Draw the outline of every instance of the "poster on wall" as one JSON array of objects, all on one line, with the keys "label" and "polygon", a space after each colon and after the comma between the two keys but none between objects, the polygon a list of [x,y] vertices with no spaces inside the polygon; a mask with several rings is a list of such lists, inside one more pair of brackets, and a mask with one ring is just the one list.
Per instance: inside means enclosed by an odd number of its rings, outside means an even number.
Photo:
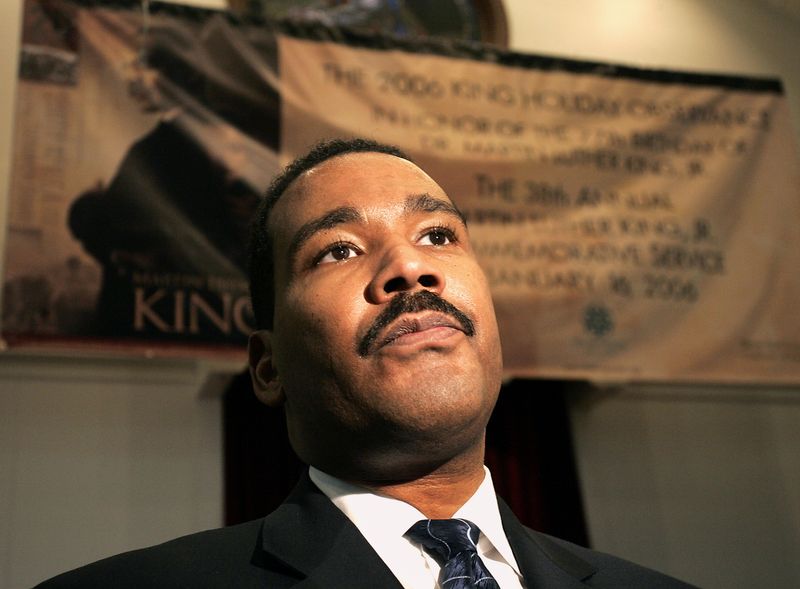
[{"label": "poster on wall", "polygon": [[273,34],[253,29],[245,46],[242,36],[223,16],[209,11],[166,9],[143,17],[141,10],[94,7],[77,2],[27,0],[24,6],[24,24],[18,87],[3,294],[2,336],[12,346],[61,346],[187,354],[232,352],[239,355],[253,326],[244,268],[247,227],[260,195],[278,168],[277,149],[278,102],[274,69],[268,65],[275,55]]},{"label": "poster on wall", "polygon": [[518,54],[472,43],[403,40],[302,23],[283,22],[279,27],[244,24],[212,11],[159,9],[143,24],[140,12],[28,0],[20,79],[3,296],[3,336],[11,345],[108,343],[126,350],[170,345],[191,354],[228,347],[239,351],[252,324],[243,269],[244,227],[260,193],[280,166],[321,138],[364,135],[402,147],[441,184],[467,217],[473,245],[492,285],[509,376],[607,380],[800,383],[800,318],[793,310],[800,293],[800,251],[798,162],[784,92],[777,80],[647,70]]}]

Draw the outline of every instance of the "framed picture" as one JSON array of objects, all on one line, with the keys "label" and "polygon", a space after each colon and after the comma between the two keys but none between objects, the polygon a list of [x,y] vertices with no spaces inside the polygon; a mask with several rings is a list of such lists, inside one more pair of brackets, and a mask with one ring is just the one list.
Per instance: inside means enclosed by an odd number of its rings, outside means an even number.
[{"label": "framed picture", "polygon": [[434,2],[420,0],[229,0],[229,6],[233,11],[273,19],[289,18],[315,21],[332,25],[392,34],[404,37],[431,36],[470,41],[478,41],[508,47],[508,27],[502,0],[440,0]]}]

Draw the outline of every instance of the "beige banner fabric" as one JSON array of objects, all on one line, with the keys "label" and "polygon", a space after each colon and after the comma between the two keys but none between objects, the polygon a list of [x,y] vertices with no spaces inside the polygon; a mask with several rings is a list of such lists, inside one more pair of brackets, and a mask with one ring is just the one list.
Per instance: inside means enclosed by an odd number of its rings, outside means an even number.
[{"label": "beige banner fabric", "polygon": [[744,90],[722,84],[646,79],[642,76],[508,66],[491,62],[393,50],[361,48],[284,36],[279,38],[279,68],[281,79],[281,157],[287,161],[323,137],[367,136],[402,147],[443,186],[469,220],[471,238],[492,284],[509,376],[605,380],[789,384],[800,382],[800,184],[797,159],[785,96],[777,90]]}]

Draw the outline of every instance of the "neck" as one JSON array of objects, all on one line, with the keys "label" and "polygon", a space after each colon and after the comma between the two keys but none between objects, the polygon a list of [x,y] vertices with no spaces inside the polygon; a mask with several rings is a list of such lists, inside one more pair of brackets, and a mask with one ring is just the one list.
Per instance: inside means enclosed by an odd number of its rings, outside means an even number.
[{"label": "neck", "polygon": [[484,453],[482,444],[474,453],[442,466],[427,475],[409,481],[386,483],[360,483],[377,493],[409,503],[430,519],[446,519],[452,517],[472,496],[483,481],[485,474],[483,466]]}]

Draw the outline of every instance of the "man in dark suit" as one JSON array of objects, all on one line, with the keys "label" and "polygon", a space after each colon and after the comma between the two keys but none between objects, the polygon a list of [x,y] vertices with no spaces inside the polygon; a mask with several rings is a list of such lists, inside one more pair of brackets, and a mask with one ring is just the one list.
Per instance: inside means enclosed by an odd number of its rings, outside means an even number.
[{"label": "man in dark suit", "polygon": [[286,501],[265,519],[189,536],[162,545],[113,557],[52,579],[42,587],[216,587],[467,588],[689,587],[684,583],[624,561],[525,529],[494,492],[489,471],[483,465],[485,429],[501,384],[502,366],[499,337],[487,281],[472,252],[464,219],[440,186],[397,149],[362,140],[323,143],[288,167],[271,185],[257,215],[251,245],[251,292],[258,329],[249,340],[250,367],[257,396],[268,405],[283,406],[293,449],[311,468]]}]

